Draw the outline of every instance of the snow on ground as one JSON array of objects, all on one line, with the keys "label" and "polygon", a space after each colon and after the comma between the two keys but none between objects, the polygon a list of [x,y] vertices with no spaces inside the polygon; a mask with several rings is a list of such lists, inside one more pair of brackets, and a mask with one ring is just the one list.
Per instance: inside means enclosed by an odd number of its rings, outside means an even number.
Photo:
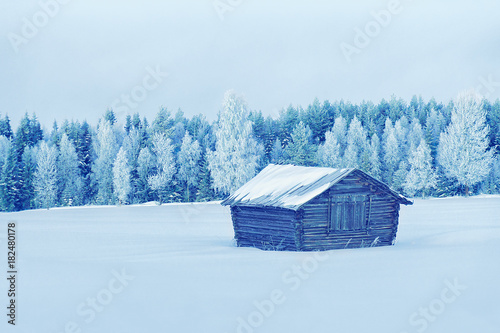
[{"label": "snow on ground", "polygon": [[28,211],[17,213],[3,213],[0,234],[0,268],[6,272],[6,237],[7,221],[16,221],[19,246],[17,254],[19,265],[17,324],[14,328],[6,323],[7,281],[0,282],[2,332],[43,333],[80,332],[246,332],[482,332],[498,332],[500,324],[500,259],[500,195],[477,198],[461,198],[416,200],[414,206],[402,207],[396,246],[311,253],[271,252],[234,246],[229,209],[216,203],[151,206],[95,207]]}]

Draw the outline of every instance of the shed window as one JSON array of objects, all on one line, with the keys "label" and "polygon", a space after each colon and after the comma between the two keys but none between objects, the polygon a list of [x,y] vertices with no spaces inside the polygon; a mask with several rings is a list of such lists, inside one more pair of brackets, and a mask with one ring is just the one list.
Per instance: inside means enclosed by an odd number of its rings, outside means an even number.
[{"label": "shed window", "polygon": [[368,196],[335,196],[330,198],[329,231],[339,231],[362,230],[367,228],[367,208]]}]

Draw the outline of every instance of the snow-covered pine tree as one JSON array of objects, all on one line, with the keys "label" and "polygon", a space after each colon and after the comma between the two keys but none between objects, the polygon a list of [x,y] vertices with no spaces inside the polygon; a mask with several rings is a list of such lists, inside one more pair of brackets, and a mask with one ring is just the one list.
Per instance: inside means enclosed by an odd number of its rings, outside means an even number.
[{"label": "snow-covered pine tree", "polygon": [[347,147],[347,138],[346,140],[347,132],[347,121],[341,116],[340,116],[336,118],[335,117],[334,124],[331,131],[333,135],[333,136],[339,145],[340,150],[339,151],[339,155],[342,156],[344,155],[346,147]]},{"label": "snow-covered pine tree", "polygon": [[4,118],[5,119],[0,119],[0,136],[4,136],[8,139],[11,139],[13,136],[13,132],[10,124],[10,120],[8,116],[6,114]]},{"label": "snow-covered pine tree", "polygon": [[22,209],[23,205],[23,186],[22,169],[18,160],[17,146],[14,141],[10,146],[8,151],[7,158],[3,167],[0,185],[0,193],[2,208],[5,211],[18,211]]},{"label": "snow-covered pine tree", "polygon": [[126,152],[128,164],[130,168],[130,185],[131,187],[130,192],[131,202],[135,203],[137,198],[135,195],[138,185],[138,159],[141,149],[141,144],[142,138],[139,130],[131,125],[128,132],[124,139],[122,146]]},{"label": "snow-covered pine tree", "polygon": [[6,136],[2,135],[0,135],[0,173],[2,169],[3,171],[3,166],[4,166],[7,160],[10,148],[11,148],[11,142]]},{"label": "snow-covered pine tree", "polygon": [[392,189],[398,192],[402,192],[403,190],[403,184],[405,183],[409,170],[409,165],[407,161],[405,160],[401,160],[396,171],[395,172],[393,178],[393,183],[391,186]]},{"label": "snow-covered pine tree", "polygon": [[259,163],[259,157],[264,148],[257,143],[252,133],[252,123],[248,119],[248,111],[246,102],[232,91],[228,91],[225,95],[222,109],[219,115],[217,124],[215,126],[215,132],[216,140],[215,151],[209,151],[207,157],[210,172],[213,179],[213,186],[216,191],[223,194],[227,194],[234,191],[248,181],[256,174]]},{"label": "snow-covered pine tree", "polygon": [[500,155],[498,154],[497,154],[493,161],[490,173],[487,178],[484,185],[485,189],[487,193],[500,193]]},{"label": "snow-covered pine tree", "polygon": [[366,132],[360,122],[355,115],[351,121],[347,134],[347,147],[343,159],[346,167],[351,168],[357,168],[366,171],[368,170],[369,158],[369,153],[367,147],[367,141]]},{"label": "snow-covered pine tree", "polygon": [[175,160],[173,152],[174,147],[170,138],[169,138],[163,133],[156,132],[153,135],[152,141],[153,145],[153,151],[156,157],[156,173],[148,177],[148,183],[152,190],[156,192],[160,203],[166,202],[167,196],[168,188],[171,183],[172,178],[175,172]]},{"label": "snow-covered pine tree", "polygon": [[325,132],[325,140],[323,144],[318,147],[317,156],[317,160],[319,165],[325,167],[337,168],[341,167],[342,162],[340,152],[340,145],[337,141],[336,136],[330,131]]},{"label": "snow-covered pine tree", "polygon": [[97,130],[97,138],[93,141],[94,147],[97,157],[92,167],[94,177],[97,189],[97,193],[96,202],[99,204],[111,204],[113,200],[113,165],[118,149],[114,130],[111,123],[107,121],[101,121]]},{"label": "snow-covered pine tree", "polygon": [[113,169],[113,178],[114,194],[118,201],[118,205],[126,204],[131,190],[130,175],[130,168],[126,150],[122,146],[119,151],[114,162]]},{"label": "snow-covered pine tree", "polygon": [[409,148],[410,148],[408,140],[409,128],[410,128],[408,119],[403,115],[400,119],[396,120],[394,127],[394,132],[398,143],[399,151],[399,156],[400,160],[408,161]]},{"label": "snow-covered pine tree", "polygon": [[214,199],[215,195],[213,188],[213,182],[212,178],[210,174],[209,165],[207,159],[207,151],[203,152],[203,150],[200,159],[200,169],[198,190],[196,194],[196,200],[202,202],[210,201]]},{"label": "snow-covered pine tree", "polygon": [[75,147],[77,153],[78,159],[78,163],[82,182],[82,186],[80,196],[81,204],[85,204],[90,203],[93,199],[93,189],[91,185],[92,165],[92,158],[93,154],[92,149],[92,138],[91,129],[88,123],[85,120],[80,127],[77,134],[77,141]]},{"label": "snow-covered pine tree", "polygon": [[22,210],[31,209],[36,208],[35,194],[34,185],[34,176],[37,166],[36,148],[28,146],[24,150],[21,160],[22,174]]},{"label": "snow-covered pine tree", "polygon": [[426,120],[425,129],[425,137],[429,145],[431,152],[431,157],[432,155],[434,165],[435,165],[437,154],[437,150],[439,142],[440,133],[441,133],[444,127],[444,123],[445,121],[443,116],[440,111],[436,111],[433,107],[430,111],[428,116]]},{"label": "snow-covered pine tree", "polygon": [[59,204],[66,206],[79,205],[81,202],[80,198],[82,189],[82,183],[80,174],[78,156],[75,147],[66,134],[65,132],[60,139],[60,149],[57,163],[58,177],[58,190]]},{"label": "snow-covered pine tree", "polygon": [[312,141],[313,139],[312,132],[307,125],[306,126],[301,120],[294,129],[291,135],[291,141],[284,150],[285,158],[291,163],[295,165],[304,166],[311,166],[315,164],[315,146]]},{"label": "snow-covered pine tree", "polygon": [[380,140],[377,135],[378,134],[374,133],[371,138],[371,141],[369,147],[369,163],[368,174],[369,174],[373,177],[380,180],[381,178],[381,173],[380,150]]},{"label": "snow-covered pine tree", "polygon": [[474,185],[480,182],[489,174],[493,157],[493,150],[488,150],[489,141],[488,138],[489,128],[486,123],[486,114],[482,107],[482,103],[481,96],[472,90],[460,93],[455,101],[451,117],[451,123],[441,135],[438,150],[438,161],[443,167],[448,177],[456,178],[460,184],[465,185],[465,195],[469,195],[469,188]]},{"label": "snow-covered pine tree", "polygon": [[143,147],[140,151],[138,159],[138,165],[137,170],[138,176],[135,193],[136,199],[138,203],[145,202],[151,200],[151,190],[149,185],[148,180],[155,170],[156,164],[155,158],[148,147]]},{"label": "snow-covered pine tree", "polygon": [[180,180],[186,184],[187,201],[190,202],[190,187],[197,185],[200,168],[199,162],[201,155],[201,151],[200,146],[197,140],[192,141],[192,138],[186,130],[183,140],[182,141],[181,148],[178,154],[178,163],[179,167],[178,174]]},{"label": "snow-covered pine tree", "polygon": [[384,167],[383,170],[383,178],[388,185],[392,187],[394,183],[394,177],[400,163],[399,147],[394,128],[390,119],[387,117],[385,124],[384,132],[383,137],[384,137],[383,154]]},{"label": "snow-covered pine tree", "polygon": [[424,139],[422,140],[416,150],[412,150],[409,161],[410,166],[410,170],[407,175],[403,187],[407,194],[412,197],[419,193],[425,198],[429,190],[437,187],[437,175],[432,166],[432,159],[430,149]]},{"label": "snow-covered pine tree", "polygon": [[274,164],[283,164],[284,162],[284,152],[280,141],[279,138],[276,138],[271,151],[270,156],[270,162]]},{"label": "snow-covered pine tree", "polygon": [[410,156],[412,151],[413,152],[419,147],[420,143],[424,138],[424,134],[420,123],[417,118],[413,118],[411,123],[409,132],[408,133],[408,144],[409,152]]},{"label": "snow-covered pine tree", "polygon": [[49,147],[45,141],[42,141],[37,150],[36,156],[37,166],[34,177],[34,187],[36,195],[36,199],[40,207],[49,209],[55,205],[57,192],[57,157],[58,153],[56,147]]}]

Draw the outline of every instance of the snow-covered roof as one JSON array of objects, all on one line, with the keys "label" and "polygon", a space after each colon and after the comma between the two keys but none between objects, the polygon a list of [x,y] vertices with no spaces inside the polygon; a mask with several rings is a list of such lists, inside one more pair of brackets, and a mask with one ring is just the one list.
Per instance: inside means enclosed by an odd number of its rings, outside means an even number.
[{"label": "snow-covered roof", "polygon": [[339,169],[320,167],[306,167],[290,165],[278,165],[270,164],[252,179],[223,201],[221,205],[240,205],[277,207],[296,210],[337,183],[352,172],[360,173],[374,182],[395,197],[402,203],[407,204],[412,204],[407,199],[393,191],[386,185],[369,176],[356,169]]}]

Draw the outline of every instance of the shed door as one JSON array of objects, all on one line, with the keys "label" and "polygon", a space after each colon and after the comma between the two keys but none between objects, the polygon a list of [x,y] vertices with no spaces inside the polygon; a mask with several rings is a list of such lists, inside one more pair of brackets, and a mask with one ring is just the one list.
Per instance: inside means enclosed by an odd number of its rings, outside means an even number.
[{"label": "shed door", "polygon": [[330,198],[330,212],[329,231],[339,231],[362,230],[367,228],[367,209],[370,197],[362,195],[347,195],[345,196],[334,196]]}]

